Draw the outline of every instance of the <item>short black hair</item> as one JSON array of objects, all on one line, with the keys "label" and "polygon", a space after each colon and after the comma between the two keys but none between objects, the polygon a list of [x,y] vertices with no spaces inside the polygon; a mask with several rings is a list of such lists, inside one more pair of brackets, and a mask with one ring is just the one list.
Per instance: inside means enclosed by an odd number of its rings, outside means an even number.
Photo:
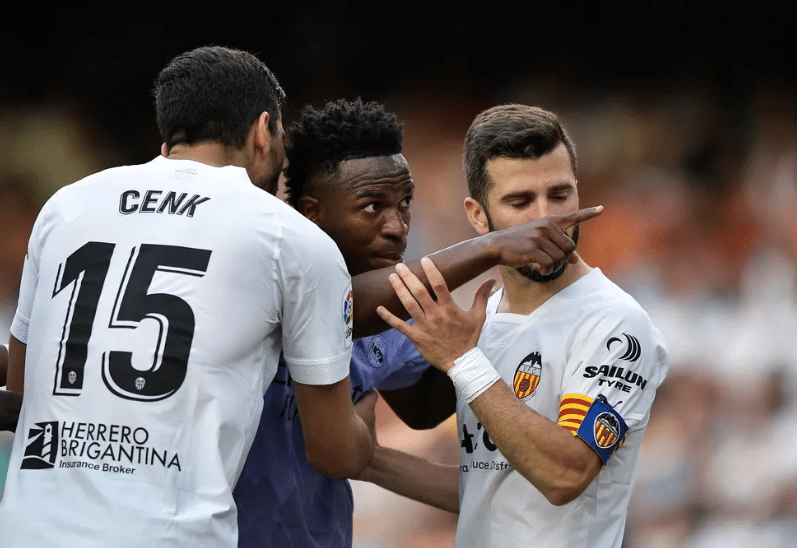
[{"label": "short black hair", "polygon": [[244,146],[253,122],[265,111],[269,113],[269,130],[275,134],[285,98],[285,92],[267,66],[251,53],[221,46],[204,46],[179,55],[163,68],[154,85],[154,91],[157,123],[162,138],[168,149],[178,143],[193,144],[204,141],[216,142],[239,149]]},{"label": "short black hair", "polygon": [[536,159],[550,152],[562,142],[566,147],[574,175],[577,175],[577,159],[574,145],[556,114],[538,107],[516,104],[506,104],[493,107],[482,112],[475,118],[466,134],[464,146],[463,164],[470,197],[487,207],[487,195],[492,184],[486,171],[486,165],[489,160],[496,157]]},{"label": "short black hair", "polygon": [[286,183],[286,194],[288,202],[295,207],[304,194],[307,181],[312,175],[334,173],[342,161],[402,153],[403,139],[403,124],[399,122],[396,115],[386,111],[384,105],[374,101],[364,102],[359,96],[354,102],[342,99],[328,103],[319,111],[308,105],[301,111],[300,116],[286,131],[286,156],[288,164],[284,172]]}]

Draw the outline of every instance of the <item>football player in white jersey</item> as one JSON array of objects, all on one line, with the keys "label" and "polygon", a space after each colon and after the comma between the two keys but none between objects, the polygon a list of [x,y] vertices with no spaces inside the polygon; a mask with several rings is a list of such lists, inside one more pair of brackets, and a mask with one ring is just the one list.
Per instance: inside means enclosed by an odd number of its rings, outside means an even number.
[{"label": "football player in white jersey", "polygon": [[267,67],[250,53],[219,47],[202,47],[176,57],[158,76],[155,92],[158,125],[164,141],[162,155],[145,164],[107,169],[61,189],[43,206],[30,237],[11,340],[8,388],[24,396],[0,512],[0,545],[6,548],[40,546],[63,547],[153,546],[236,547],[238,538],[233,489],[256,430],[266,389],[282,355],[292,377],[309,462],[330,477],[355,475],[371,458],[374,440],[351,403],[349,375],[353,301],[350,276],[335,243],[318,227],[274,195],[284,158],[281,107],[285,94]]},{"label": "football player in white jersey", "polygon": [[[503,288],[491,295],[492,283],[487,282],[478,290],[471,310],[463,311],[452,301],[444,280],[429,258],[422,261],[436,301],[414,274],[399,264],[391,281],[415,324],[406,324],[381,307],[378,312],[392,326],[408,336],[432,365],[448,373],[457,391],[456,411],[461,445],[459,475],[459,512],[456,548],[526,545],[552,548],[621,547],[640,446],[655,394],[668,369],[668,352],[665,340],[638,302],[574,253],[553,270],[532,264],[516,268],[500,267]],[[579,208],[575,149],[554,113],[522,105],[501,105],[477,115],[465,139],[464,165],[470,196],[465,202],[469,222],[481,235],[556,213],[575,211]],[[567,231],[574,242],[579,238],[577,225]],[[401,490],[410,490],[404,480]]]},{"label": "football player in white jersey", "polygon": [[[343,253],[356,292],[361,284],[360,274],[379,271],[392,272],[391,266],[403,260],[409,232],[415,183],[403,154],[403,125],[379,103],[359,100],[330,102],[317,110],[308,105],[287,131],[287,167],[285,174],[287,201],[330,235]],[[306,462],[301,423],[296,416],[293,383],[287,368],[281,367],[264,397],[265,403],[257,434],[233,494],[238,508],[239,548],[350,548],[353,544],[353,496],[348,480],[327,478]],[[353,398],[360,412],[373,419],[373,391],[375,387],[407,425],[422,429],[451,415],[444,409],[454,403],[424,397],[441,382],[453,391],[447,376],[427,363],[407,338],[393,329],[354,340],[350,373]],[[433,255],[452,286],[504,261],[520,265],[519,255],[532,256],[549,234],[561,260],[572,250],[572,240],[548,229],[548,222],[535,222],[457,244]],[[390,468],[382,465],[400,452],[376,445],[369,473],[355,479],[367,480]],[[386,276],[365,289],[370,299],[397,300]],[[355,315],[354,335],[387,327],[373,310],[373,318]],[[572,214],[573,221],[588,218],[595,213],[584,211]]]}]

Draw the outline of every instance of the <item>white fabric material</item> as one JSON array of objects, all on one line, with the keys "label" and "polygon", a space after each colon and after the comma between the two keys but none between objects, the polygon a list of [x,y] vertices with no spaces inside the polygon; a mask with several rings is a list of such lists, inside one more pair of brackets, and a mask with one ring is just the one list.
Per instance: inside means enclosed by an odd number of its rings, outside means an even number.
[{"label": "white fabric material", "polygon": [[455,365],[448,371],[448,375],[451,379],[461,399],[466,403],[470,403],[501,378],[490,362],[477,346],[471,349],[454,361]]},{"label": "white fabric material", "polygon": [[27,344],[25,394],[0,512],[0,545],[6,548],[38,546],[80,547],[233,547],[237,545],[236,511],[231,492],[255,433],[262,407],[264,391],[274,376],[281,350],[294,379],[305,384],[330,384],[347,377],[351,353],[351,281],[336,244],[316,226],[280,200],[251,184],[244,169],[157,158],[147,164],[109,169],[59,190],[44,206],[34,226],[25,263],[13,335]]},{"label": "white fabric material", "polygon": [[519,364],[539,361],[539,368],[533,371],[540,378],[536,389],[523,399],[527,406],[554,422],[558,421],[560,401],[564,395],[573,393],[595,398],[602,393],[624,419],[630,428],[626,442],[612,457],[584,493],[566,505],[554,506],[529,482],[519,474],[497,449],[467,404],[459,398],[457,406],[458,431],[463,446],[460,452],[460,510],[455,548],[481,548],[515,546],[542,546],[552,548],[620,547],[641,443],[655,393],[667,371],[667,347],[662,336],[639,305],[598,270],[594,270],[554,296],[528,316],[495,312],[504,291],[495,293],[488,302],[487,316],[478,345],[511,389]]}]

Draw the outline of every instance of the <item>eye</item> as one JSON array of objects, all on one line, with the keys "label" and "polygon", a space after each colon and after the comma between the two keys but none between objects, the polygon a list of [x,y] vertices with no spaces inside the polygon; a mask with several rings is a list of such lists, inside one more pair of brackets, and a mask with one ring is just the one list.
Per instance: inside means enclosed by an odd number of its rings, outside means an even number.
[{"label": "eye", "polygon": [[407,195],[400,203],[401,207],[408,208],[409,208],[414,197],[413,195]]},{"label": "eye", "polygon": [[379,202],[370,202],[363,207],[363,211],[367,212],[368,213],[375,213],[380,209],[381,205]]}]

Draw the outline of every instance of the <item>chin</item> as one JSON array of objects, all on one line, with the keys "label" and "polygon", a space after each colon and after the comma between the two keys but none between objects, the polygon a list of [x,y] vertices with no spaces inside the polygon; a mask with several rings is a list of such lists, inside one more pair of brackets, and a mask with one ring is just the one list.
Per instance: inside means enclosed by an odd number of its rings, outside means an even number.
[{"label": "chin", "polygon": [[515,269],[519,274],[536,283],[549,283],[559,278],[564,272],[568,264],[566,263],[555,271],[548,274],[542,274],[538,266],[524,265]]}]

